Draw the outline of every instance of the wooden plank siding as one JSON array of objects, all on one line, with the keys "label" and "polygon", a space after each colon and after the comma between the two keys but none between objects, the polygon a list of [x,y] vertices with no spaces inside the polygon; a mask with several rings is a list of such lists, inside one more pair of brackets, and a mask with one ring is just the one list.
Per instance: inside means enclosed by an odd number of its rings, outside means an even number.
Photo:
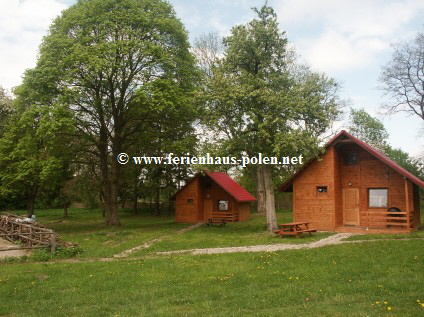
[{"label": "wooden plank siding", "polygon": [[[338,227],[345,225],[353,225],[374,228],[386,228],[391,227],[385,222],[390,222],[393,216],[387,215],[388,219],[384,221],[368,215],[377,212],[387,212],[387,207],[381,208],[369,207],[368,189],[373,188],[383,188],[388,190],[388,207],[396,207],[404,211],[410,211],[413,216],[410,223],[416,227],[419,223],[419,213],[414,211],[419,209],[419,201],[417,197],[418,186],[414,185],[397,172],[357,145],[348,143],[343,145],[329,147],[320,159],[313,162],[293,180],[293,215],[294,221],[309,221],[313,227],[323,230],[334,230]],[[343,197],[344,190],[346,195],[356,189],[359,197],[358,215],[355,221],[355,208],[350,215],[350,219],[345,219]],[[343,158],[346,153],[356,153],[357,163],[348,165]],[[321,193],[317,191],[318,186],[327,186],[327,193]],[[404,229],[408,229],[405,224]]]},{"label": "wooden plank siding", "polygon": [[[293,184],[294,218],[294,222],[310,222],[310,226],[319,229],[333,229],[334,223],[333,219],[335,207],[334,200],[335,195],[334,186],[334,149],[330,148],[322,157],[321,160],[315,161],[294,180]],[[317,193],[317,186],[327,186],[327,193]]]}]

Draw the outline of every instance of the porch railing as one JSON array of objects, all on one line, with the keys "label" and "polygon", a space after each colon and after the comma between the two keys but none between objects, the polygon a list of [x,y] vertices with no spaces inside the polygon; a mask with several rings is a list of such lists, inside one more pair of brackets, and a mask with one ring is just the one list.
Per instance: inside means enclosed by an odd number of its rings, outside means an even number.
[{"label": "porch railing", "polygon": [[370,228],[375,227],[380,228],[384,227],[387,228],[400,229],[404,229],[408,232],[411,228],[413,223],[412,218],[413,216],[411,212],[406,212],[402,211],[398,212],[394,211],[362,211],[361,214],[361,224],[365,226]]},{"label": "porch railing", "polygon": [[216,218],[220,219],[224,219],[229,222],[236,222],[239,220],[239,216],[238,213],[232,214],[234,213],[224,212],[211,212],[209,218],[217,219]]}]

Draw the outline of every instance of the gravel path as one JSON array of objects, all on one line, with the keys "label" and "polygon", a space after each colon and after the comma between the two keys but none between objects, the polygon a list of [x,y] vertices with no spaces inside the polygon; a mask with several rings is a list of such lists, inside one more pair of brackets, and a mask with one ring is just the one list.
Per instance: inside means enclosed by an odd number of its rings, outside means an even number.
[{"label": "gravel path", "polygon": [[[113,255],[114,258],[123,258],[128,256],[131,254],[140,250],[148,248],[153,244],[157,242],[161,241],[165,238],[170,236],[172,235],[165,235],[151,240],[143,244],[124,251],[118,254]],[[186,228],[180,230],[172,234],[181,234],[187,231],[189,231],[199,227],[205,223],[200,222],[202,223],[197,223]]]},{"label": "gravel path", "polygon": [[344,241],[342,240],[357,234],[347,233],[339,233],[328,237],[314,242],[299,244],[284,244],[262,245],[251,246],[235,247],[211,248],[183,250],[162,252],[158,252],[155,254],[161,255],[165,255],[185,253],[196,254],[216,254],[225,253],[248,252],[269,252],[285,250],[304,249],[308,249],[321,247],[329,245],[334,245],[352,242],[357,242],[355,241]]},{"label": "gravel path", "polygon": [[[31,250],[16,250],[16,248],[20,247],[13,243],[2,238],[0,238],[0,250],[6,250],[8,251],[0,251],[0,258],[13,257],[18,257],[22,256],[29,255],[30,251]],[[7,250],[8,249],[15,249],[13,250]]]}]

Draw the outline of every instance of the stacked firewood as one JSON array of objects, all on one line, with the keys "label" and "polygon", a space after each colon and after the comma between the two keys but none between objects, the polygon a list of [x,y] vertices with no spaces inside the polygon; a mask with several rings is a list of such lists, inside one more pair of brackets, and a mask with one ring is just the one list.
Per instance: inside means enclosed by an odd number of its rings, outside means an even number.
[{"label": "stacked firewood", "polygon": [[74,246],[77,244],[71,243],[60,240],[59,235],[44,225],[38,223],[33,219],[6,213],[0,216],[0,236],[10,241],[15,242],[19,241],[19,244],[25,247],[30,247],[47,245]]}]

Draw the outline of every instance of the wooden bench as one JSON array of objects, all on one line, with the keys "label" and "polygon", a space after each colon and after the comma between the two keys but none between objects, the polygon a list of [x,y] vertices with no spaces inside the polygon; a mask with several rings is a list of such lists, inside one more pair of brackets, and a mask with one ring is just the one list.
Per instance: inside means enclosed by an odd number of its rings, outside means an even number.
[{"label": "wooden bench", "polygon": [[209,226],[216,225],[225,226],[225,225],[228,221],[227,219],[223,218],[209,218],[207,224]]}]

